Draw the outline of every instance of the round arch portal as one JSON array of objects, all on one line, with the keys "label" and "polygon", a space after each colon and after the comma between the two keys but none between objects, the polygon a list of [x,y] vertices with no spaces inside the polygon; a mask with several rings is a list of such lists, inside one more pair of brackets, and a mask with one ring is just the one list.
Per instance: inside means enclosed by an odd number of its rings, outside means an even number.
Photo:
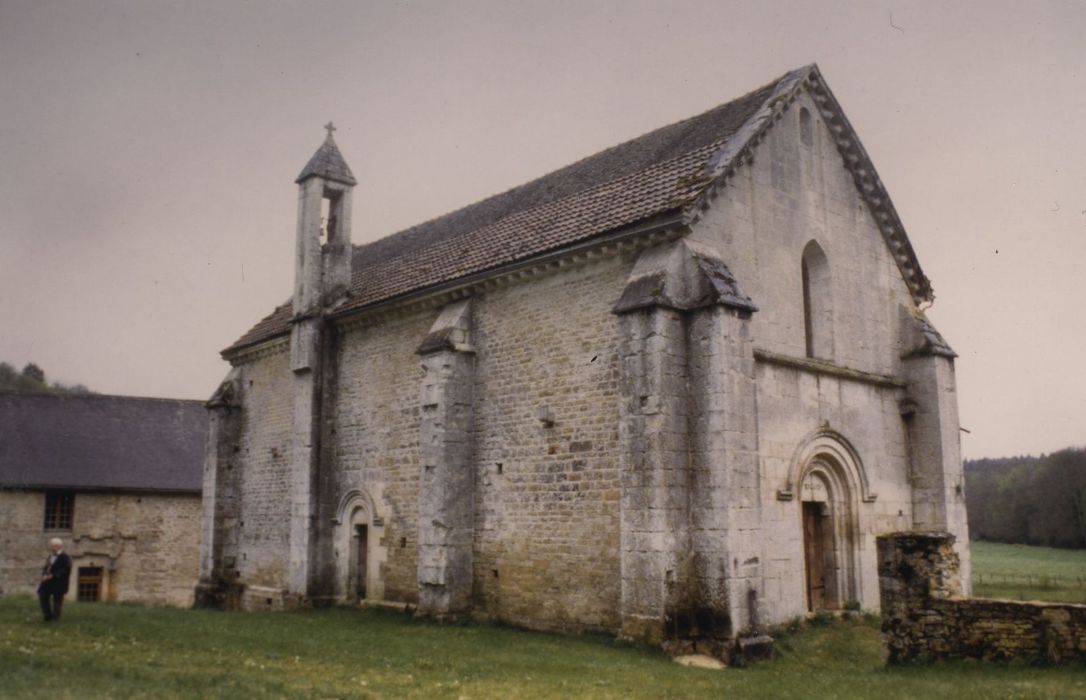
[{"label": "round arch portal", "polygon": [[783,500],[796,500],[803,542],[803,578],[808,611],[845,608],[861,598],[858,575],[858,565],[860,541],[859,510],[861,503],[875,501],[876,495],[871,493],[863,466],[856,452],[845,438],[824,426],[806,439],[797,450],[786,487],[777,496]]},{"label": "round arch portal", "polygon": [[384,519],[379,515],[374,501],[367,491],[355,489],[348,492],[340,499],[333,522],[334,529],[335,597],[342,602],[353,603],[383,599],[383,583],[380,567],[387,557],[387,551],[382,542],[384,535]]}]

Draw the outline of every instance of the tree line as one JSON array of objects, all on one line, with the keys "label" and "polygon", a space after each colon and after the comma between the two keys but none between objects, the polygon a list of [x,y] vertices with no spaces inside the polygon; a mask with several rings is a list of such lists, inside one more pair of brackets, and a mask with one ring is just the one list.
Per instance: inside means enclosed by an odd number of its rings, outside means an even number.
[{"label": "tree line", "polygon": [[45,373],[38,365],[32,362],[26,364],[21,371],[6,362],[0,362],[0,391],[27,393],[41,393],[84,394],[94,393],[82,384],[68,385],[57,382],[49,383],[46,378]]},{"label": "tree line", "polygon": [[1086,548],[1086,448],[1068,448],[1048,455],[972,460],[965,461],[966,499],[971,539],[1068,548]]}]

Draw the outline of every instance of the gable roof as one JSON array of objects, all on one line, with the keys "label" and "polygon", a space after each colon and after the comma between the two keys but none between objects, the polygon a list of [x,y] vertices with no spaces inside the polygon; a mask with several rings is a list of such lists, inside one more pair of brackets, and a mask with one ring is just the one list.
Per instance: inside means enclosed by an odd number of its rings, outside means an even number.
[{"label": "gable roof", "polygon": [[[869,159],[814,64],[791,72],[753,92],[704,113],[648,133],[498,195],[354,249],[350,296],[333,314],[346,315],[410,293],[442,285],[655,220],[679,219],[692,224],[715,194],[749,156],[751,150],[803,87],[811,91],[838,143],[838,148],[893,251],[916,301],[932,299],[931,289]],[[287,333],[292,312],[289,300],[255,325],[223,353],[227,358],[237,351]]]},{"label": "gable roof", "polygon": [[199,492],[202,488],[202,473],[208,422],[206,408],[198,401],[94,395],[64,395],[0,393],[0,487],[33,488],[109,489],[151,491]]}]

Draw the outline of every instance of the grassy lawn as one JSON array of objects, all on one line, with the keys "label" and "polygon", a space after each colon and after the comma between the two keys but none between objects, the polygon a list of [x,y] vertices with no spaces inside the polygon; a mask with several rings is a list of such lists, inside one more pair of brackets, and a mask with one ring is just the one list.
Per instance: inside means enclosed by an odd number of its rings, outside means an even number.
[{"label": "grassy lawn", "polygon": [[974,596],[993,597],[1021,600],[1044,600],[1060,602],[1086,603],[1086,550],[1072,550],[982,542],[971,542],[973,572]]},{"label": "grassy lawn", "polygon": [[885,670],[878,631],[873,622],[840,622],[807,628],[779,637],[778,660],[749,668],[714,671],[680,667],[656,651],[623,645],[603,637],[542,634],[486,625],[438,626],[388,612],[341,609],[267,614],[180,610],[99,603],[67,606],[62,622],[45,626],[38,618],[35,600],[26,596],[0,597],[0,694],[5,698],[513,698],[919,698],[1086,698],[1086,669],[1042,669],[962,663]]}]

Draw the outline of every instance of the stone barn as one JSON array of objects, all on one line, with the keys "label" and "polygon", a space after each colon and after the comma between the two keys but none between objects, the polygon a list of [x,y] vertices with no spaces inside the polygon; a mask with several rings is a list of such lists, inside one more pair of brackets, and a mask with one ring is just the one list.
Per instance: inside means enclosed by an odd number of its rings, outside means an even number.
[{"label": "stone barn", "polygon": [[921,311],[934,297],[893,205],[858,137],[816,66],[807,66],[708,112],[645,134],[521,186],[366,245],[352,246],[352,175],[331,131],[296,180],[299,187],[294,295],[222,352],[233,367],[209,403],[211,438],[205,470],[200,600],[209,605],[261,609],[332,603],[401,603],[438,617],[468,614],[536,628],[606,631],[640,639],[732,640],[753,630],[819,609],[879,608],[875,535],[910,528],[952,531],[968,561],[953,353]]},{"label": "stone barn", "polygon": [[191,606],[198,573],[202,474],[208,422],[203,402],[99,395],[59,395],[0,393],[0,553],[0,591],[34,593],[47,554],[46,543],[51,537],[61,537],[72,560],[72,576],[68,599],[84,602],[108,600]]}]

